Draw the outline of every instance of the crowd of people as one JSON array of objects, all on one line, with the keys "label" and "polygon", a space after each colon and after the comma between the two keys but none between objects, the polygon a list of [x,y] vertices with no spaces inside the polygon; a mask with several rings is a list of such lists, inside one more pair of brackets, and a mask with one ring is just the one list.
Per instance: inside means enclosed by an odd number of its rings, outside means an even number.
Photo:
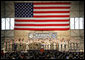
[{"label": "crowd of people", "polygon": [[3,55],[1,55],[1,59],[84,59],[84,52],[62,52],[54,50],[46,50],[43,52],[42,52],[39,50],[30,50],[26,52],[14,51],[16,52],[9,52],[2,54],[4,53],[0,53]]}]

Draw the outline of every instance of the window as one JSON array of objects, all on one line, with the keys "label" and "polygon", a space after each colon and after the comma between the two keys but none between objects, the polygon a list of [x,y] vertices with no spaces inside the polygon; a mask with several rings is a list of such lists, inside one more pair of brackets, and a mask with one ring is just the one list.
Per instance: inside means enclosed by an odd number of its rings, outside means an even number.
[{"label": "window", "polygon": [[70,29],[74,29],[74,18],[70,18]]},{"label": "window", "polygon": [[0,29],[5,30],[5,18],[2,18],[1,21],[1,26],[2,28]]},{"label": "window", "polygon": [[1,21],[1,30],[13,30],[14,28],[14,18],[2,18]]},{"label": "window", "polygon": [[80,18],[80,29],[84,29],[84,18]]},{"label": "window", "polygon": [[[77,18],[70,18],[70,29],[84,29],[84,18],[80,17],[81,18],[75,17]],[[1,21],[1,30],[13,30],[14,28],[14,18],[2,18]]]},{"label": "window", "polygon": [[81,18],[75,17],[77,18],[70,18],[70,29],[84,29],[84,18],[80,17]]},{"label": "window", "polygon": [[79,18],[75,18],[75,29],[79,29]]},{"label": "window", "polygon": [[6,30],[9,30],[10,28],[10,18],[6,18]]},{"label": "window", "polygon": [[14,18],[11,18],[11,22],[9,23],[11,23],[11,27],[10,27],[13,31],[14,27]]}]

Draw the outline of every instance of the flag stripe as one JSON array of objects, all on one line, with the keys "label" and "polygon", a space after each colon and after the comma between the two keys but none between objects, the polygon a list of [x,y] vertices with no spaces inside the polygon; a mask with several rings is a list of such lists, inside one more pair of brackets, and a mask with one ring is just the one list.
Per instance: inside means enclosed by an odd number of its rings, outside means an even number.
[{"label": "flag stripe", "polygon": [[56,31],[60,30],[58,31],[62,30],[60,31],[65,30],[69,30],[71,28],[14,28],[14,30],[58,30]]},{"label": "flag stripe", "polygon": [[68,13],[34,13],[34,15],[40,15],[38,16],[43,15],[71,15]]},{"label": "flag stripe", "polygon": [[71,7],[34,7],[34,9],[69,9]]},{"label": "flag stripe", "polygon": [[69,26],[15,26],[15,28],[69,28]]},{"label": "flag stripe", "polygon": [[69,2],[65,3],[61,2],[63,3],[59,2],[55,2],[57,3],[32,3],[35,5],[52,5],[50,4],[55,5],[55,4],[58,5],[68,5],[72,3]]},{"label": "flag stripe", "polygon": [[70,9],[34,9],[34,11],[70,11]]},{"label": "flag stripe", "polygon": [[69,22],[69,20],[18,20],[20,19],[17,20],[16,18],[15,22]]},{"label": "flag stripe", "polygon": [[33,13],[70,13],[70,11],[33,11]]},{"label": "flag stripe", "polygon": [[44,5],[46,4],[42,5],[43,4],[39,5],[34,5],[34,7],[70,7],[70,5],[55,5],[49,4],[51,5]]},{"label": "flag stripe", "polygon": [[69,26],[69,24],[15,24],[15,26]]},{"label": "flag stripe", "polygon": [[69,17],[69,15],[54,15],[48,16],[50,15],[46,16],[48,15],[41,16],[37,15],[32,16],[38,18],[45,17],[43,18],[48,17],[57,17],[55,18],[60,17]]},{"label": "flag stripe", "polygon": [[68,24],[70,22],[35,22],[37,23],[33,22],[15,22],[15,24]]},{"label": "flag stripe", "polygon": [[69,17],[67,18],[68,17],[57,18],[59,17],[55,18],[50,17],[52,18],[48,17],[50,18],[16,18],[14,19],[24,20],[22,19],[26,20],[30,19],[31,20],[56,20],[56,19],[60,20],[63,19],[61,20],[69,19]]}]

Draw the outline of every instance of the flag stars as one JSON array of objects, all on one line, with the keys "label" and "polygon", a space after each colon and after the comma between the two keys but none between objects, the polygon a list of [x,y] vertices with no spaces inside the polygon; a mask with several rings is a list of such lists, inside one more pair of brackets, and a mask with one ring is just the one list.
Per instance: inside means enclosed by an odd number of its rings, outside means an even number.
[{"label": "flag stars", "polygon": [[33,4],[31,3],[15,3],[15,17],[33,17]]}]

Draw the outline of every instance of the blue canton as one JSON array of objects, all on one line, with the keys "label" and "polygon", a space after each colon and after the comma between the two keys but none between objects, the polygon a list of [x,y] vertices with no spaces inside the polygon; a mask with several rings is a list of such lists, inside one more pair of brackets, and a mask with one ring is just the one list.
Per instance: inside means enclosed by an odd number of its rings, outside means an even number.
[{"label": "blue canton", "polygon": [[15,17],[33,17],[33,4],[31,3],[15,3]]}]

